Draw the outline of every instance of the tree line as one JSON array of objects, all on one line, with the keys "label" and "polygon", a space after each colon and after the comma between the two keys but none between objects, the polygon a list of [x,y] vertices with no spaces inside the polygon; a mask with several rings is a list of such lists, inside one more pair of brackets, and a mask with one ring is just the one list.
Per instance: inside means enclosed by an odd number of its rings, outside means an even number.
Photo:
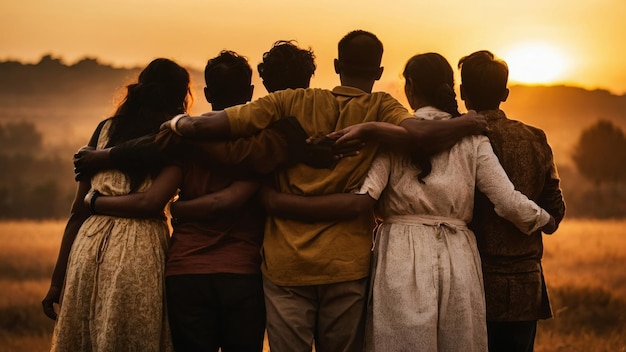
[{"label": "tree line", "polygon": [[7,219],[38,219],[61,218],[66,217],[74,194],[73,173],[70,158],[64,158],[55,153],[44,150],[43,139],[41,134],[32,123],[24,122],[10,122],[5,124],[0,124],[0,218]]}]

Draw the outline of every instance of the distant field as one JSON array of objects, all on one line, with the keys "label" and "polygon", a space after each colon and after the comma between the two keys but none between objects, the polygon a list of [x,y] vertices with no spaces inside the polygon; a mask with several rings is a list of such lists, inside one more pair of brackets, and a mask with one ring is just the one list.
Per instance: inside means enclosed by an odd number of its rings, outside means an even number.
[{"label": "distant field", "polygon": [[[544,267],[556,318],[540,322],[535,351],[626,351],[626,221],[566,221],[555,235],[544,237],[545,252]],[[48,350],[53,323],[42,314],[40,302],[46,291],[65,222],[51,221],[47,222],[0,222],[0,320],[0,351],[22,351],[35,352]]]}]

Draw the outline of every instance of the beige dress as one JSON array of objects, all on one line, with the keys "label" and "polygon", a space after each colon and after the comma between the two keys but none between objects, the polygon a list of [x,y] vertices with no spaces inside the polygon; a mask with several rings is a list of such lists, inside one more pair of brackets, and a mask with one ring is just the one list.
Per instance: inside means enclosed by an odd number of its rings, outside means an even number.
[{"label": "beige dress", "polygon": [[[169,231],[165,220],[123,218],[100,215],[92,215],[84,222],[73,244],[68,263],[60,311],[54,330],[51,351],[172,351],[171,339],[164,298],[164,269]],[[97,190],[104,195],[123,195],[129,193],[129,181],[125,174],[118,171],[104,171],[92,177],[92,189]],[[98,149],[106,146],[109,122],[103,127],[98,143]],[[140,186],[140,191],[146,190],[152,182],[148,179]]]},{"label": "beige dress", "polygon": [[[368,193],[378,201],[378,215],[383,221],[377,231],[374,249],[371,290],[367,319],[366,347],[367,351],[487,351],[487,339],[484,294],[480,259],[474,235],[465,225],[472,219],[475,186],[487,195],[496,206],[498,214],[508,219],[527,234],[548,222],[549,215],[522,194],[515,191],[493,152],[488,139],[482,135],[465,138],[448,151],[443,152],[432,158],[432,171],[423,184],[418,181],[419,171],[405,154],[383,154],[376,158],[359,193]],[[447,113],[428,107],[416,111],[417,118],[436,119],[449,118]]]}]

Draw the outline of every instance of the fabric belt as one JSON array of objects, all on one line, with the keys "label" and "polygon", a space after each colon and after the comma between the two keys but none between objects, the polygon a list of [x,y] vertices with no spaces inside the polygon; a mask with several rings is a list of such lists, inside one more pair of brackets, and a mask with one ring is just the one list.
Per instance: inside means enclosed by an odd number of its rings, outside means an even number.
[{"label": "fabric belt", "polygon": [[462,230],[467,229],[467,224],[465,221],[458,219],[445,217],[429,216],[403,215],[395,215],[389,217],[384,220],[384,223],[395,223],[409,225],[421,225],[437,227],[443,227],[449,230],[454,233],[458,230]]}]

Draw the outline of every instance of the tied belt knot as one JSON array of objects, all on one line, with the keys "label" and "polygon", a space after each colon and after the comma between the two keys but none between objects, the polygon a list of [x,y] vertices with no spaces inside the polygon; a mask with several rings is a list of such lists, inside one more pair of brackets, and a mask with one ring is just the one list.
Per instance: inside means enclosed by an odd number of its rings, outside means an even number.
[{"label": "tied belt knot", "polygon": [[459,219],[444,217],[417,215],[395,215],[387,218],[384,222],[412,225],[422,225],[435,227],[439,229],[445,229],[455,234],[458,230],[467,229],[467,225],[465,221]]}]

